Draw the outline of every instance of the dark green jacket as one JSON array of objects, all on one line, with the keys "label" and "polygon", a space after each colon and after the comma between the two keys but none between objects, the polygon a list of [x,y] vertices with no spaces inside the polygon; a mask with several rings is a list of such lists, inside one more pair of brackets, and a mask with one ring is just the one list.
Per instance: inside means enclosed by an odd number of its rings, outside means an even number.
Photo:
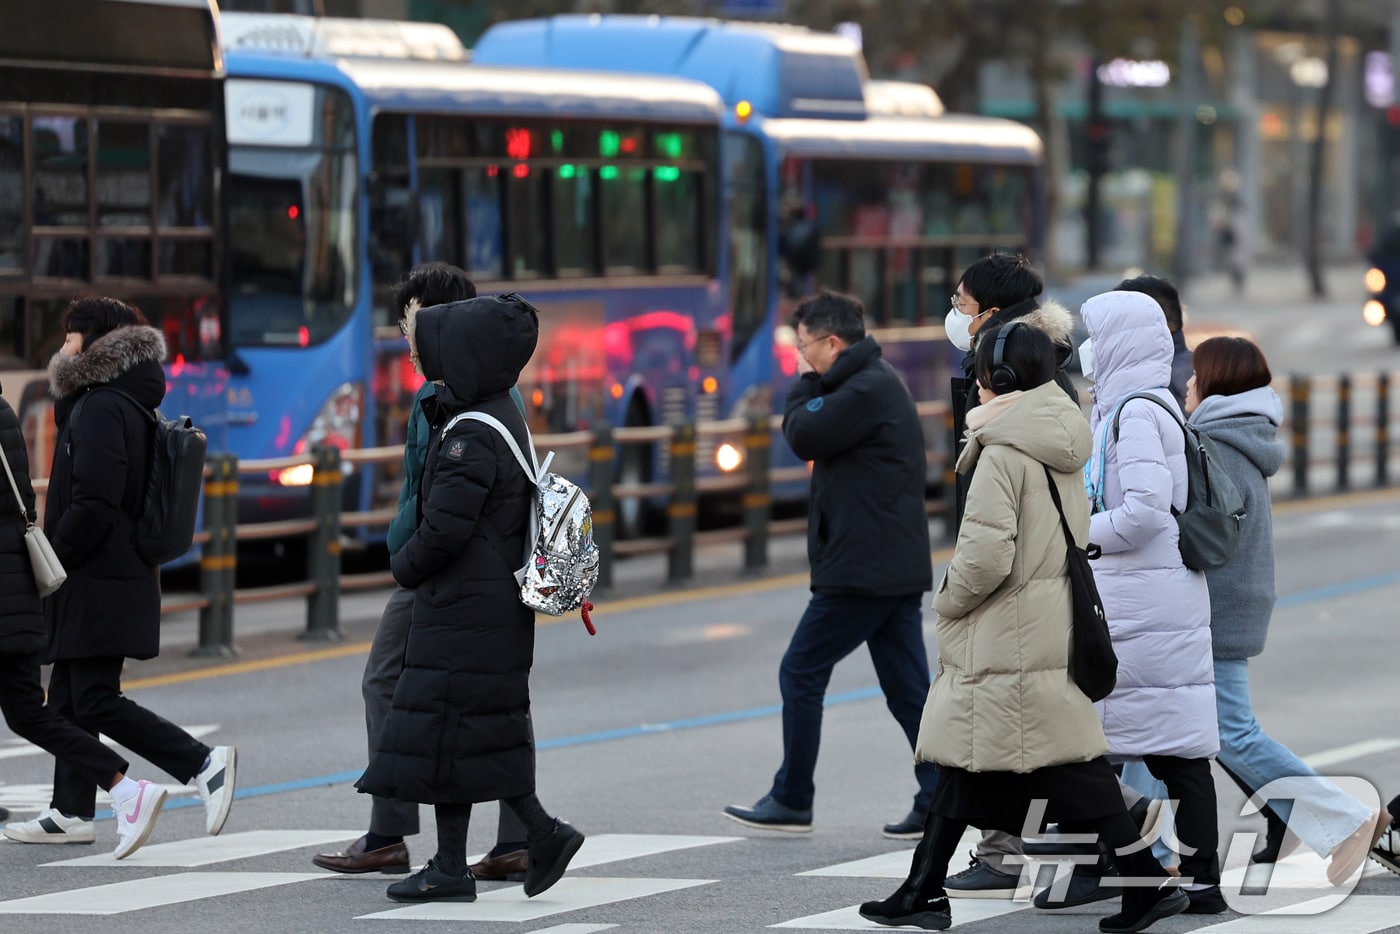
[{"label": "dark green jacket", "polygon": [[[388,529],[387,544],[391,555],[396,553],[409,541],[416,529],[419,521],[418,496],[428,447],[430,428],[422,407],[423,400],[434,397],[435,387],[432,382],[425,382],[414,398],[411,415],[407,429],[404,454],[404,476],[398,502],[398,513]],[[523,415],[525,411],[523,399],[517,388],[511,387],[510,394]]]}]

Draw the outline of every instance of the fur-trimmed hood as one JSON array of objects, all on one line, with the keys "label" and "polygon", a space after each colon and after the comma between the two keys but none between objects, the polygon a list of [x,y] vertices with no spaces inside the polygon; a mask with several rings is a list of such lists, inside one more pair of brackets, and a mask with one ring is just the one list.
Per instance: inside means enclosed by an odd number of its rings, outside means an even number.
[{"label": "fur-trimmed hood", "polygon": [[1074,327],[1074,320],[1070,311],[1062,304],[1053,300],[1047,300],[1037,308],[1016,319],[1047,334],[1055,343],[1063,346],[1071,344]]},{"label": "fur-trimmed hood", "polygon": [[404,307],[405,321],[404,331],[409,348],[410,361],[415,372],[422,376],[423,373],[417,345],[417,326],[418,314],[422,306],[417,298],[411,298]]},{"label": "fur-trimmed hood", "polygon": [[[167,351],[165,339],[161,331],[151,326],[125,326],[114,330],[93,341],[83,352],[75,356],[67,356],[57,352],[51,359],[48,369],[51,390],[56,398],[63,398],[88,387],[111,383],[144,363],[153,363],[159,366],[165,359]],[[160,402],[159,397],[152,407]]]}]

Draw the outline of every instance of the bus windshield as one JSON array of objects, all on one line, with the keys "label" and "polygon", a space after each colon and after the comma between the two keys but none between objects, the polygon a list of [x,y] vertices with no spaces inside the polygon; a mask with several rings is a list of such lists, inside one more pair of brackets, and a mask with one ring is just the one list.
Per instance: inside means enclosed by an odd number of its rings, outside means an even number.
[{"label": "bus windshield", "polygon": [[317,104],[313,115],[311,87],[289,84],[288,100],[299,99],[292,91],[305,91],[306,145],[235,145],[230,147],[229,232],[231,270],[230,327],[233,343],[242,346],[307,346],[325,341],[344,325],[354,310],[357,275],[356,232],[358,174],[347,100],[342,92],[316,88]]}]

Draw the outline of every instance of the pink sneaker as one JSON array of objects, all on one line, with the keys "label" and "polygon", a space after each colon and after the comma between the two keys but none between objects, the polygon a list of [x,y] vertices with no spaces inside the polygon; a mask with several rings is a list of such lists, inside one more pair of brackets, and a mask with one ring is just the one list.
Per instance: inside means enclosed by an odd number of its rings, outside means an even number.
[{"label": "pink sneaker", "polygon": [[139,787],[138,792],[123,804],[114,804],[119,841],[114,853],[115,858],[120,860],[130,855],[145,843],[150,835],[167,796],[166,789],[148,781],[142,780],[137,783]]}]

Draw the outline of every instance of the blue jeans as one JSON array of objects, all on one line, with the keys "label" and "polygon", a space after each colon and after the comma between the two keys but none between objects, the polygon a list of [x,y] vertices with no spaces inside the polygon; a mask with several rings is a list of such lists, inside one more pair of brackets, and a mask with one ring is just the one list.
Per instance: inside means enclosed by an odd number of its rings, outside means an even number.
[{"label": "blue jeans", "polygon": [[[923,709],[931,682],[922,626],[921,593],[899,597],[837,596],[814,593],[795,631],[780,666],[779,679],[782,698],[784,757],[769,794],[781,804],[799,810],[811,809],[814,796],[814,773],[819,749],[824,697],[835,664],[866,644],[888,707],[914,749]],[[920,788],[913,805],[917,811],[927,811],[937,782],[937,767],[931,763],[921,763],[914,769]]]},{"label": "blue jeans", "polygon": [[[1247,659],[1215,659],[1215,685],[1221,748],[1218,760],[1256,791],[1270,784],[1269,804],[1300,840],[1323,858],[1371,817],[1371,809],[1316,772],[1286,747],[1263,732],[1252,710],[1248,681]],[[1165,787],[1142,781],[1139,763],[1129,763],[1124,767],[1123,780],[1150,797],[1166,797]]]}]

